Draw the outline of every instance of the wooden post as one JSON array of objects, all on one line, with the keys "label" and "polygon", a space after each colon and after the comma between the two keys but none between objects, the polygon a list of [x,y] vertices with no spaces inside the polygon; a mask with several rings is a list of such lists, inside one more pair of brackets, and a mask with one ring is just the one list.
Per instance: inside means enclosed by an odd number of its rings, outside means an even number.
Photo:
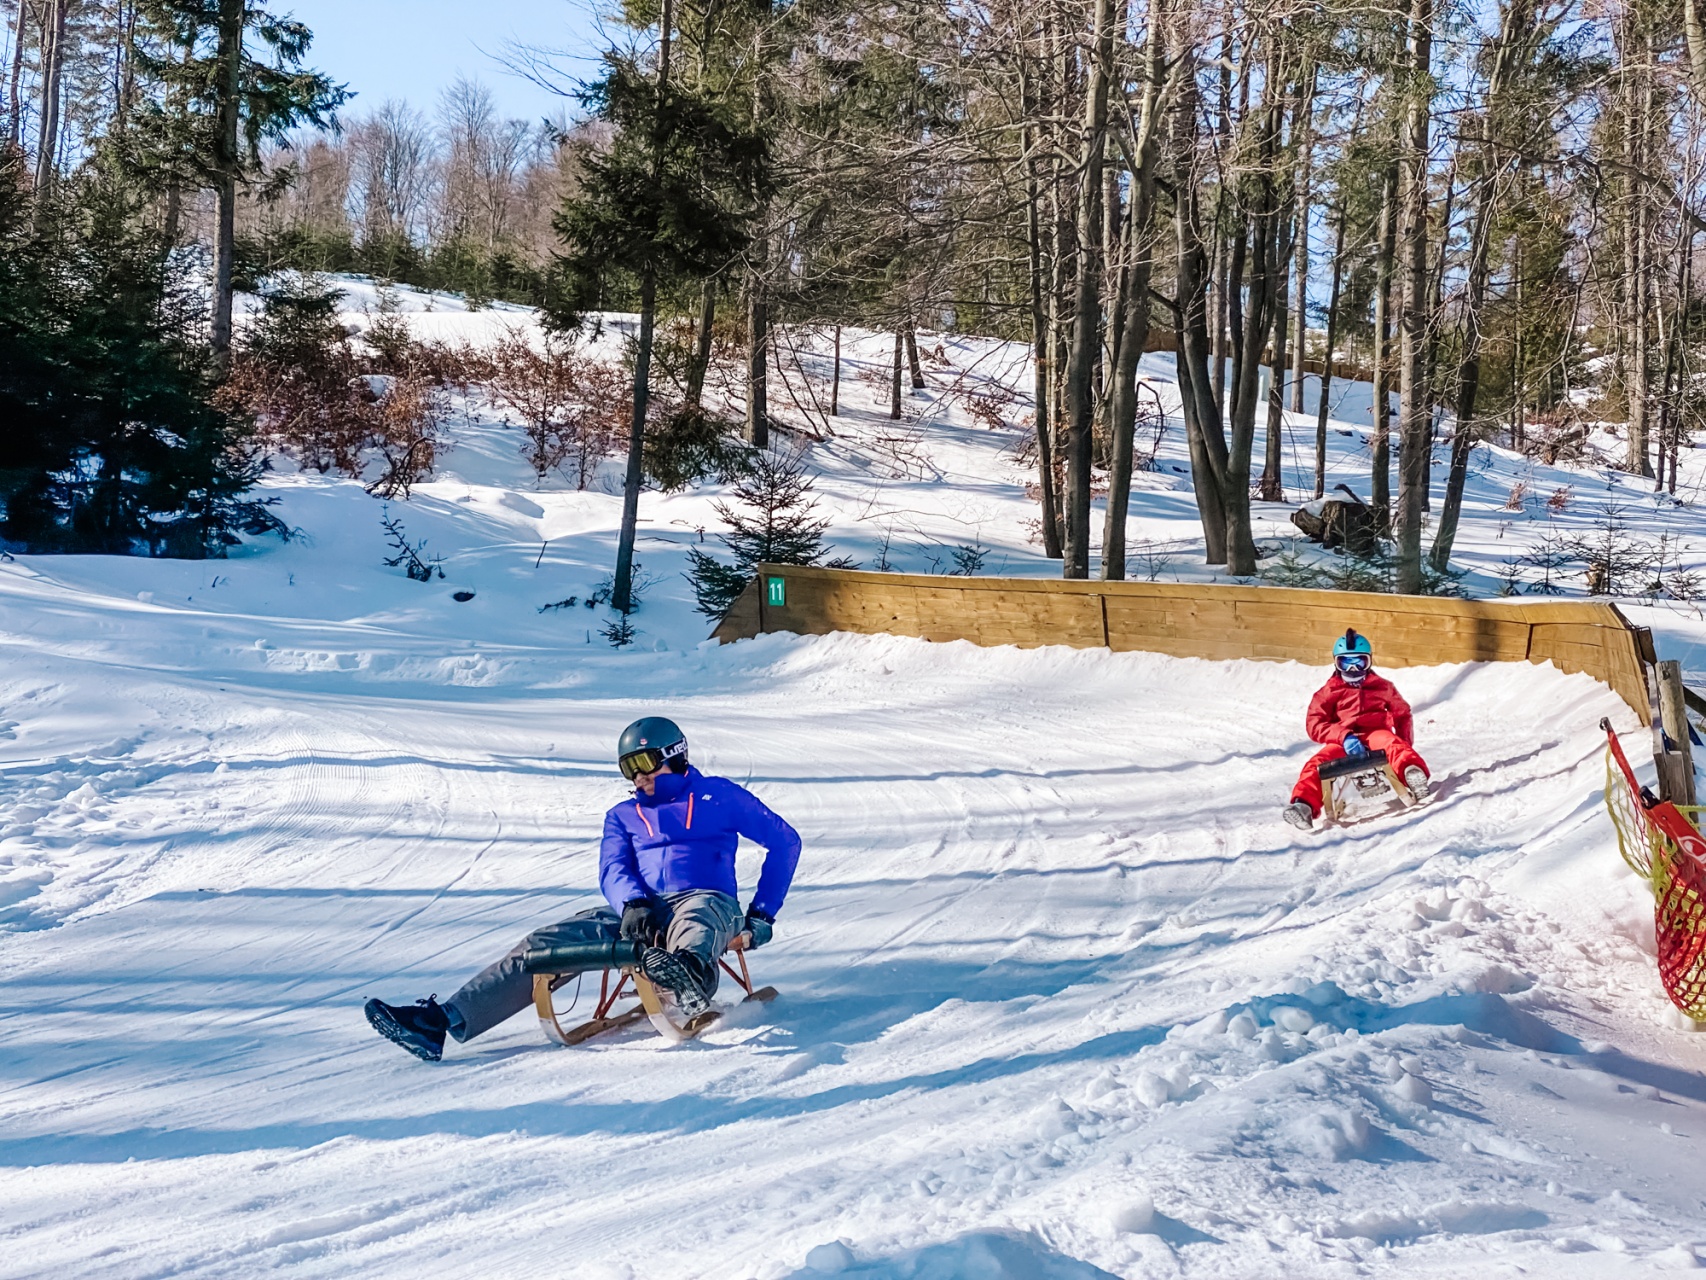
[{"label": "wooden post", "polygon": [[1679,661],[1662,661],[1656,665],[1662,729],[1658,759],[1662,798],[1684,806],[1696,804],[1692,756],[1686,712],[1686,695]]}]

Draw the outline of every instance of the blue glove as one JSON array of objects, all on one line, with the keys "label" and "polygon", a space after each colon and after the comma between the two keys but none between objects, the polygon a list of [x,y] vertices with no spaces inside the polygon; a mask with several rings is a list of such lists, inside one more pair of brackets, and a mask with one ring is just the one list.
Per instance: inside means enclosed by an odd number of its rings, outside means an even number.
[{"label": "blue glove", "polygon": [[1357,735],[1352,734],[1346,736],[1342,744],[1348,756],[1355,758],[1368,754],[1368,748]]},{"label": "blue glove", "polygon": [[756,949],[768,943],[773,935],[773,919],[754,909],[747,912],[744,924],[744,931],[750,935],[749,948]]}]

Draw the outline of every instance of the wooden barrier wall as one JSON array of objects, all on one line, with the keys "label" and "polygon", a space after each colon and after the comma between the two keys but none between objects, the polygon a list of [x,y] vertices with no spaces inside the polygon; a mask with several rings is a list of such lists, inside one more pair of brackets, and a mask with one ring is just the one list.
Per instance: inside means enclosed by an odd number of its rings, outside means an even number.
[{"label": "wooden barrier wall", "polygon": [[[713,635],[723,643],[767,632],[896,634],[936,641],[964,639],[985,645],[1100,647],[1211,659],[1295,660],[1321,666],[1335,638],[1351,626],[1368,636],[1382,666],[1395,667],[1476,661],[1551,662],[1564,672],[1584,672],[1610,686],[1647,724],[1651,714],[1645,665],[1655,660],[1648,631],[1631,626],[1614,605],[1586,601],[1480,600],[1240,586],[905,575],[791,566],[762,566],[757,578],[731,608]],[[771,603],[774,579],[781,579],[780,603]]]}]

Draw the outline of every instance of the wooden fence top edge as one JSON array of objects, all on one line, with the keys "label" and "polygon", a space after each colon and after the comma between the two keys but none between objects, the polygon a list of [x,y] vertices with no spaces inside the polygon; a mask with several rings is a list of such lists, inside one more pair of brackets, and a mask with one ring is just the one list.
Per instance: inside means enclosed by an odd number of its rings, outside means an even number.
[{"label": "wooden fence top edge", "polygon": [[1282,592],[1288,601],[1343,613],[1468,614],[1528,623],[1588,623],[1623,628],[1631,626],[1614,604],[1588,600],[1542,600],[1476,599],[1235,584],[1173,583],[1010,577],[979,577],[894,573],[809,566],[761,564],[756,573],[828,582],[953,591],[992,591],[1187,600],[1216,598],[1229,602],[1271,600]]}]

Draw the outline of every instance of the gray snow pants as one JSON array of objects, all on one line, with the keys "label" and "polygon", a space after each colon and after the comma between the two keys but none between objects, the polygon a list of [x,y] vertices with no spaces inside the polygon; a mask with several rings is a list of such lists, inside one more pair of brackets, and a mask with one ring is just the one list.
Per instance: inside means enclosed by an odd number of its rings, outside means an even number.
[{"label": "gray snow pants", "polygon": [[[620,917],[607,907],[598,907],[532,932],[507,954],[472,978],[443,1005],[450,1022],[450,1033],[461,1042],[484,1033],[532,1004],[532,976],[523,968],[523,955],[531,948],[619,937]],[[745,921],[737,900],[717,891],[691,891],[661,897],[670,914],[664,947],[671,952],[691,952],[706,960],[714,991],[719,972],[716,962]]]}]

